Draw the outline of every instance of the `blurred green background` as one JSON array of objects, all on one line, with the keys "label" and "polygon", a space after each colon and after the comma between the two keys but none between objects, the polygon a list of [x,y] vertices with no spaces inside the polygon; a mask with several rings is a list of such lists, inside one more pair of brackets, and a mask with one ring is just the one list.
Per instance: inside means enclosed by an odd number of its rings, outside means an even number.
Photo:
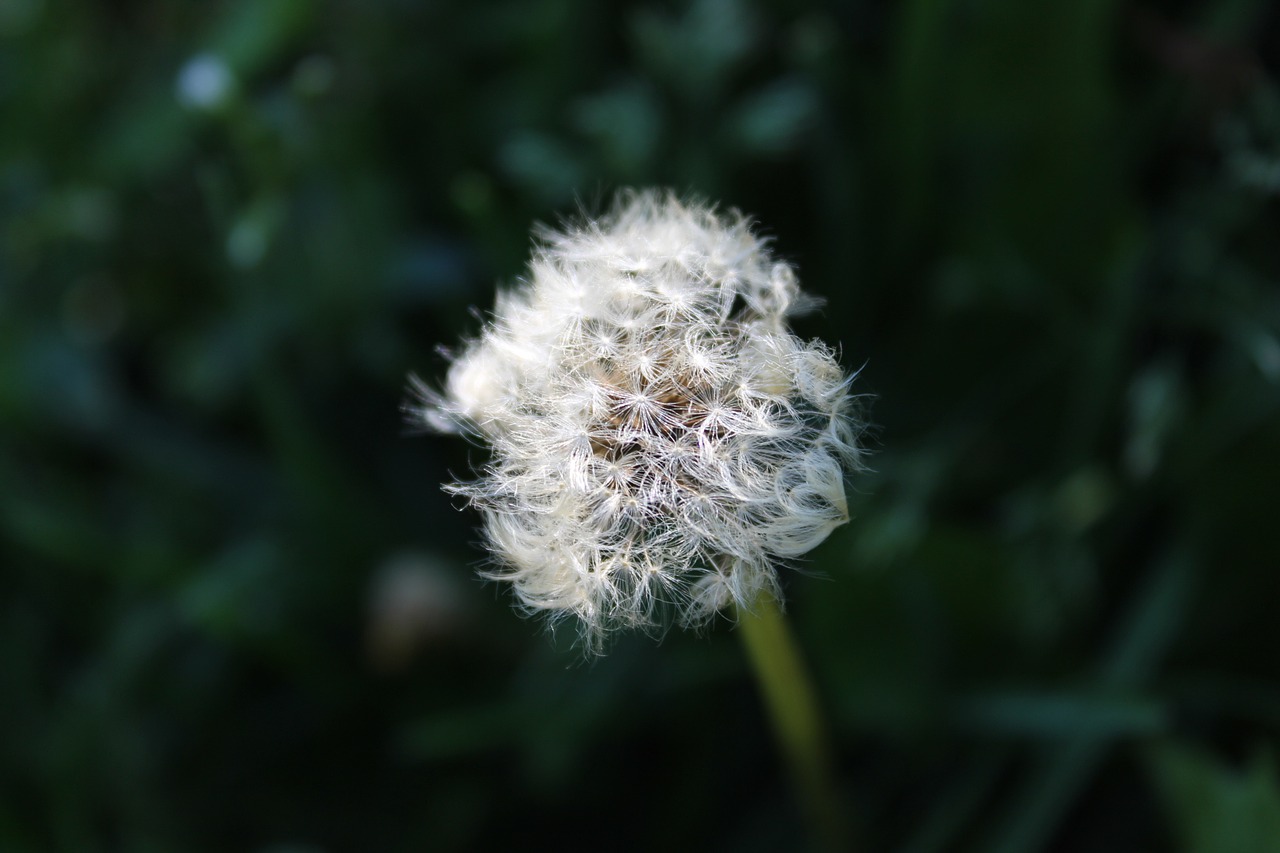
[{"label": "blurred green background", "polygon": [[827,307],[797,329],[836,342],[870,404],[874,469],[853,481],[855,517],[787,578],[789,610],[829,713],[840,791],[863,851],[1279,851],[1280,582],[1280,12],[1265,1],[962,0],[642,3],[238,0],[0,0],[0,851],[250,851],[254,853],[516,849],[803,849],[806,836],[733,630],[620,639],[596,662],[512,611],[504,590],[475,580],[477,517],[454,507],[438,485],[483,455],[459,440],[413,434],[400,413],[407,372],[438,377],[447,363],[434,349],[475,331],[496,286],[521,274],[531,223],[603,206],[617,186],[666,185],[751,212]]}]

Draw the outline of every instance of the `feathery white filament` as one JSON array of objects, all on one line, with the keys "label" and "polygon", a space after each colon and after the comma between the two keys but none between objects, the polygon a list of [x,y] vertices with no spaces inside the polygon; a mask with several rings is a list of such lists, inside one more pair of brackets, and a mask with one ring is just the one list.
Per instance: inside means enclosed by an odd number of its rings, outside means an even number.
[{"label": "feathery white filament", "polygon": [[803,342],[788,330],[786,316],[807,305],[790,266],[774,261],[745,218],[652,192],[624,195],[609,217],[542,237],[522,286],[499,297],[489,324],[453,362],[443,394],[428,394],[419,415],[435,427],[477,434],[492,446],[492,459],[479,479],[449,487],[479,508],[497,565],[487,576],[510,582],[523,607],[579,617],[591,642],[616,626],[654,626],[670,608],[683,624],[698,624],[732,603],[746,608],[762,590],[778,593],[776,562],[808,552],[848,518],[842,477],[859,459],[847,378],[829,348],[819,342]]}]

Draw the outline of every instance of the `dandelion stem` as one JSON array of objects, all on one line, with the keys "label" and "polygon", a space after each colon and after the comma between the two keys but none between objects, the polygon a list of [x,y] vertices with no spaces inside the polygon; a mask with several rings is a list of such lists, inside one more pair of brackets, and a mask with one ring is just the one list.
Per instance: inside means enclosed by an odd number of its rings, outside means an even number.
[{"label": "dandelion stem", "polygon": [[801,806],[810,825],[815,847],[822,850],[848,850],[847,834],[836,796],[825,731],[811,678],[776,598],[764,591],[748,610],[740,610],[738,629],[773,727],[778,746],[788,767]]}]

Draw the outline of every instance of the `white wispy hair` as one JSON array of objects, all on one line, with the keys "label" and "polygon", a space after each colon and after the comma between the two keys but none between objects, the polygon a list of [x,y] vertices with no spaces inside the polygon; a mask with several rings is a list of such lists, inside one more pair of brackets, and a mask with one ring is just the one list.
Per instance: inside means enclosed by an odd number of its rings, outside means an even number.
[{"label": "white wispy hair", "polygon": [[848,519],[843,476],[859,463],[858,423],[852,413],[849,378],[824,343],[801,341],[787,327],[786,317],[813,303],[801,293],[792,266],[775,260],[744,216],[654,191],[622,193],[606,217],[540,235],[526,277],[516,289],[502,293],[481,336],[467,343],[450,368],[443,393],[414,382],[421,403],[413,415],[436,429],[476,435],[492,446],[491,460],[477,480],[448,486],[480,510],[495,566],[484,576],[509,582],[524,609],[578,617],[590,648],[612,628],[699,624],[732,604],[747,609],[762,591],[779,594],[776,564],[809,551]]}]

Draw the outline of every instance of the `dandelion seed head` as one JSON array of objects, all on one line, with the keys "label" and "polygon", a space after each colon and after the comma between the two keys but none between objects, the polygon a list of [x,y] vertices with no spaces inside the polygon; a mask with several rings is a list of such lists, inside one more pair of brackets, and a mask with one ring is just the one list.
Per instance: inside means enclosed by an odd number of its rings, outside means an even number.
[{"label": "dandelion seed head", "polygon": [[541,236],[525,280],[499,296],[486,328],[455,357],[441,393],[424,393],[414,414],[430,426],[476,435],[491,447],[491,460],[478,479],[449,486],[479,510],[494,564],[485,576],[508,582],[522,608],[577,619],[591,646],[614,628],[701,624],[728,606],[748,607],[761,592],[779,593],[777,566],[812,549],[849,518],[843,479],[859,462],[858,433],[847,377],[830,347],[792,335],[786,318],[810,306],[791,267],[776,260],[742,215],[650,191],[622,195],[610,215]]},{"label": "dandelion seed head", "polygon": [[197,110],[214,111],[223,106],[232,95],[236,82],[234,74],[223,59],[213,54],[201,53],[191,58],[181,69],[175,83],[178,100],[186,107]]}]

